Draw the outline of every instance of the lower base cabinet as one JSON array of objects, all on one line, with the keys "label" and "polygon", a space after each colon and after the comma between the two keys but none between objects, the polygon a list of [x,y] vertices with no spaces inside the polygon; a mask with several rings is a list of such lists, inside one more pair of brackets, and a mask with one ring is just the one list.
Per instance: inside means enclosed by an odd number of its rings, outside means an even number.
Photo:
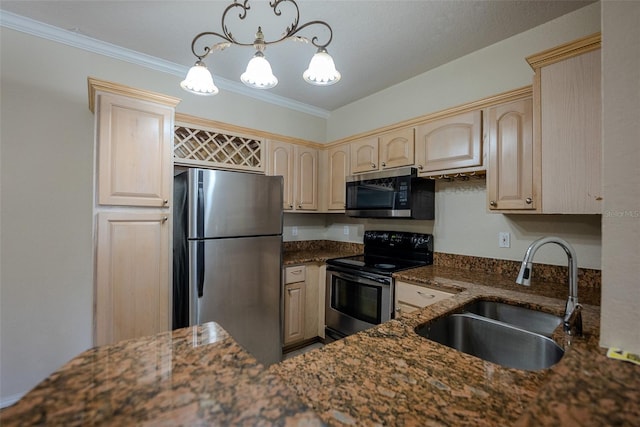
[{"label": "lower base cabinet", "polygon": [[285,347],[318,337],[324,337],[324,283],[325,267],[317,264],[309,264],[287,267],[284,271],[284,283],[283,306],[284,313],[283,326],[284,332],[283,343]]},{"label": "lower base cabinet", "polygon": [[304,340],[305,318],[305,282],[297,282],[295,283],[285,284],[284,301],[284,339],[283,341],[285,346]]},{"label": "lower base cabinet", "polygon": [[97,233],[95,319],[95,345],[110,344],[121,340],[140,337],[170,330],[170,268],[169,264],[170,220],[169,215],[163,213],[104,212],[98,214],[97,221],[98,229]]},{"label": "lower base cabinet", "polygon": [[424,307],[431,305],[451,297],[455,294],[426,287],[416,285],[396,280],[395,285],[395,304],[396,318]]}]

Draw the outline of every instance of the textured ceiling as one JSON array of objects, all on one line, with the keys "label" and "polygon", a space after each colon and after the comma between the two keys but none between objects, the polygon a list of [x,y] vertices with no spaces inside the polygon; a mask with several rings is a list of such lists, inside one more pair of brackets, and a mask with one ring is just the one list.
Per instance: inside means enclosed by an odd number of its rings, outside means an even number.
[{"label": "textured ceiling", "polygon": [[[331,87],[314,87],[304,82],[301,76],[315,50],[313,46],[291,41],[269,46],[265,54],[280,82],[270,93],[330,111],[379,91],[455,59],[587,5],[594,1],[521,0],[375,1],[356,0],[344,1],[299,0],[300,23],[323,19],[333,28],[333,40],[328,48],[343,79]],[[95,1],[19,1],[1,0],[0,8],[10,12],[187,67],[193,65],[195,58],[191,52],[191,41],[196,34],[205,31],[221,32],[221,14],[230,1]],[[293,9],[284,3],[281,16],[276,18],[267,1],[252,1],[246,20],[232,19],[227,22],[229,29],[239,41],[251,42],[258,25],[262,26],[267,39],[279,38],[291,21]],[[223,51],[212,53],[205,61],[214,74],[239,83],[239,77],[253,53],[253,49],[233,46]],[[299,33],[310,38],[317,33],[312,27]],[[319,26],[317,36],[322,40],[328,33]],[[220,40],[211,38],[211,45]]]}]

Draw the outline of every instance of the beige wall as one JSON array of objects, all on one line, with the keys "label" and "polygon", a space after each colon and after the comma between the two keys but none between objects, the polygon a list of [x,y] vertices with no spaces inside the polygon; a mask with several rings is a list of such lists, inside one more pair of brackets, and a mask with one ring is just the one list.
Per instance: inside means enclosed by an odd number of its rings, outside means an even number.
[{"label": "beige wall", "polygon": [[92,242],[93,170],[93,116],[88,108],[87,75],[183,98],[178,110],[185,113],[309,140],[325,141],[325,120],[228,92],[209,98],[190,96],[179,88],[177,77],[21,33],[3,27],[0,34],[1,74],[1,190],[0,331],[0,403],[10,402],[28,390],[68,360],[92,345],[93,299],[93,246]]},{"label": "beige wall", "polygon": [[640,2],[607,1],[603,3],[602,25],[603,29],[603,112],[603,188],[604,198],[602,263],[603,277],[601,331],[601,345],[605,347],[617,347],[640,355],[640,150],[640,33]]}]

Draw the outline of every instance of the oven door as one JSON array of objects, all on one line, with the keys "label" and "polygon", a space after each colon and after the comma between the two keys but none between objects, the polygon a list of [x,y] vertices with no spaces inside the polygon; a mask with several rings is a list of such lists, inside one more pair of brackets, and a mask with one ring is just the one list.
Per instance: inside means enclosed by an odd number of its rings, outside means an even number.
[{"label": "oven door", "polygon": [[327,268],[325,320],[328,334],[332,335],[345,336],[353,334],[389,320],[393,311],[392,288],[392,281],[390,277],[368,275],[364,273],[339,271],[331,267]]}]

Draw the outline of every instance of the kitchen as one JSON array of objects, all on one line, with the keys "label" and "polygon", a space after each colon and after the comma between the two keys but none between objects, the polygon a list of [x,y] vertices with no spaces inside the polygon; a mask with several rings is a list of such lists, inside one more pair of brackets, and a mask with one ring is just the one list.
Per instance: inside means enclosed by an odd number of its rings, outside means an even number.
[{"label": "kitchen", "polygon": [[[273,120],[259,114],[249,116],[242,111],[256,111],[255,101],[238,101],[232,93],[220,94],[227,102],[225,107],[212,107],[200,99],[187,99],[175,86],[176,77],[142,70],[139,66],[119,62],[2,28],[3,86],[3,188],[2,291],[3,397],[25,391],[78,353],[91,346],[92,316],[92,245],[90,233],[77,233],[78,228],[91,230],[91,217],[93,116],[86,107],[86,76],[95,75],[136,87],[143,87],[183,98],[182,112],[196,116],[207,110],[219,120],[282,134],[299,134],[309,140],[330,141],[396,120],[419,115],[425,112],[404,111],[396,104],[392,107],[374,104],[364,111],[362,102],[335,113],[325,130],[324,120],[273,107],[270,113],[287,119]],[[600,269],[600,218],[574,216],[549,219],[537,217],[509,218],[485,213],[485,193],[482,187],[465,186],[456,182],[439,184],[436,203],[451,220],[419,223],[420,232],[434,232],[437,251],[498,258],[521,259],[527,244],[539,235],[560,234],[576,245],[581,267]],[[491,78],[492,66],[477,62],[478,55],[496,55],[502,49],[527,42],[532,45],[525,54],[515,48],[520,61],[528,54],[598,31],[600,27],[600,6],[606,18],[607,3],[588,6],[555,23],[544,26],[494,49],[472,55],[459,68],[475,69],[468,88],[444,97],[429,98],[429,102],[443,104],[424,107],[429,112],[530,84],[531,72],[526,63],[519,64],[527,71],[506,76],[500,83]],[[358,222],[333,214],[323,215],[287,214],[285,218],[285,240],[315,240],[320,239],[360,241],[365,227],[385,228],[386,223],[375,220]],[[505,230],[512,232],[512,249],[501,252],[496,243],[496,232]],[[30,72],[40,75],[40,61],[50,64],[48,79],[30,78]],[[429,75],[423,79],[434,79],[428,88],[435,91],[443,76]],[[634,325],[632,309],[608,309],[631,317],[627,321]],[[60,57],[75,58],[77,68],[62,65]],[[49,301],[45,306],[30,309],[27,301]],[[408,96],[409,87],[396,87],[398,97]],[[20,182],[19,194],[12,192],[7,184]],[[409,230],[416,224],[400,222],[398,228]],[[47,238],[36,248],[26,243],[38,241],[42,235]],[[635,288],[631,287],[627,299],[632,303]],[[23,144],[8,144],[9,140],[31,141]],[[50,131],[70,122],[59,133]],[[556,34],[552,41],[541,35]],[[24,122],[24,117],[35,117],[35,121]],[[603,238],[603,260],[607,244]],[[362,111],[369,113],[359,122]],[[292,124],[291,115],[301,122]],[[59,242],[64,242],[64,251],[60,251]],[[483,66],[489,75],[483,79]],[[28,199],[20,194],[36,195]],[[345,225],[350,235],[343,235]],[[630,283],[622,277],[619,283]],[[602,310],[607,313],[605,299]],[[293,237],[294,226],[299,234]]]}]

